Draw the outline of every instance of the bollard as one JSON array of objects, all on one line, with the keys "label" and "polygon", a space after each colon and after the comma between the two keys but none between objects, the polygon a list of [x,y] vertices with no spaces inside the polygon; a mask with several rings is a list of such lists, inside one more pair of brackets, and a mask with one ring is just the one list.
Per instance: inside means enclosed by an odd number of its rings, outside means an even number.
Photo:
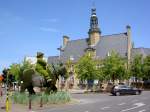
[{"label": "bollard", "polygon": [[9,100],[8,95],[7,93],[6,102],[6,112],[9,112]]},{"label": "bollard", "polygon": [[41,95],[40,104],[41,109],[43,106],[43,100]]},{"label": "bollard", "polygon": [[32,108],[31,103],[31,96],[29,94],[29,110],[33,109]]}]

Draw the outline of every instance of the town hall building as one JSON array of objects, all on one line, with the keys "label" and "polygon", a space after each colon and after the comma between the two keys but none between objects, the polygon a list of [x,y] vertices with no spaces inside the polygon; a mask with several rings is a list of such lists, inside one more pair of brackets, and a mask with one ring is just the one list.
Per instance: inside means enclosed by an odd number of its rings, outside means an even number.
[{"label": "town hall building", "polygon": [[126,27],[126,31],[121,33],[109,35],[101,35],[101,30],[99,27],[97,14],[96,16],[96,8],[92,8],[91,11],[90,23],[90,27],[88,33],[88,37],[84,38],[85,39],[72,40],[67,36],[63,36],[63,45],[59,48],[58,49],[60,52],[60,56],[49,56],[48,58],[48,62],[49,64],[53,63],[57,63],[61,61],[61,62],[65,63],[69,60],[70,60],[74,63],[76,63],[85,53],[90,52],[91,52],[94,58],[97,59],[104,59],[105,57],[110,55],[112,51],[116,52],[117,53],[122,57],[126,59],[127,59],[127,63],[129,64],[132,57],[133,57],[137,54],[141,54],[144,56],[150,55],[150,49],[148,48],[135,48],[132,46],[131,37],[131,28],[128,24]]}]

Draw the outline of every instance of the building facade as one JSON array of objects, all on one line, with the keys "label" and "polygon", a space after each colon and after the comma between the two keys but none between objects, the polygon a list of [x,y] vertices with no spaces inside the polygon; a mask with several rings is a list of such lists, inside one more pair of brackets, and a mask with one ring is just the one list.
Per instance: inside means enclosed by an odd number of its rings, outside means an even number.
[{"label": "building facade", "polygon": [[100,60],[105,58],[105,57],[110,55],[112,51],[113,51],[119,54],[119,55],[127,60],[127,64],[128,66],[130,62],[132,57],[133,57],[137,54],[141,54],[145,56],[150,55],[150,49],[148,48],[133,48],[131,40],[132,40],[131,35],[131,28],[128,24],[126,27],[126,30],[127,31],[116,34],[108,35],[103,35],[101,34],[101,30],[98,23],[98,18],[96,14],[96,8],[92,8],[91,10],[90,25],[88,33],[88,37],[87,37],[83,39],[74,40],[70,40],[70,37],[66,36],[63,36],[63,45],[59,48],[57,49],[60,51],[60,55],[58,56],[49,56],[48,59],[48,64],[61,62],[65,63],[69,60],[70,60],[74,63],[76,63],[84,54],[88,52],[92,53],[93,57]]},{"label": "building facade", "polygon": [[[36,64],[37,62],[37,57],[35,56],[25,56],[24,59],[26,61],[28,61],[32,64]],[[47,57],[45,57],[43,58],[46,63],[48,59],[47,58]]]},{"label": "building facade", "polygon": [[70,40],[70,37],[66,36],[63,36],[63,45],[59,48],[58,49],[60,52],[60,56],[49,56],[48,59],[48,63],[55,63],[59,61],[66,63],[70,58],[73,62],[77,62],[79,58],[81,58],[85,53],[90,52],[93,54],[94,58],[99,59],[103,59],[107,56],[113,51],[117,52],[118,54],[124,58],[127,58],[129,62],[130,61],[132,49],[131,38],[131,28],[128,24],[128,26],[126,26],[126,31],[121,33],[109,35],[101,35],[101,30],[99,27],[97,14],[96,16],[96,8],[92,8],[91,11],[90,23],[90,27],[88,33],[88,37],[83,39],[74,40]]}]

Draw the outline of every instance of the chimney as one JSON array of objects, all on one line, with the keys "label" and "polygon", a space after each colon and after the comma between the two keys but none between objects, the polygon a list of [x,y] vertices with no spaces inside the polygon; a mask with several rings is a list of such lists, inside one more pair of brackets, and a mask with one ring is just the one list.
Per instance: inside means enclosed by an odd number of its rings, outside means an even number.
[{"label": "chimney", "polygon": [[128,50],[127,51],[128,65],[130,64],[131,56],[131,51],[132,47],[131,40],[131,28],[128,24],[126,27],[127,31],[127,40],[128,38],[127,43],[128,44],[127,47]]},{"label": "chimney", "polygon": [[69,40],[69,37],[67,36],[63,36],[63,46],[66,46]]}]

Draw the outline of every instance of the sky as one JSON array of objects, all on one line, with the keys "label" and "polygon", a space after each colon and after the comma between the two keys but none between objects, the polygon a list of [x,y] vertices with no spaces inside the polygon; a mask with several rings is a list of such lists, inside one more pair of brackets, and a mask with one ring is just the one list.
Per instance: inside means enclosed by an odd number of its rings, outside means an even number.
[{"label": "sky", "polygon": [[[69,36],[71,40],[79,39],[88,37],[88,32],[90,24],[91,8],[92,8],[93,0],[0,0],[0,74],[4,67],[8,67],[13,63],[21,63],[25,56],[36,56],[36,53],[39,51],[44,53],[46,57],[59,55],[59,51],[56,49],[62,45],[62,39],[63,35]],[[126,25],[130,25],[132,32],[132,40],[134,43],[135,47],[141,47],[150,48],[150,4],[150,0],[94,0],[96,9],[97,16],[99,20],[99,26],[102,32],[102,35],[108,35],[126,32]]]}]

